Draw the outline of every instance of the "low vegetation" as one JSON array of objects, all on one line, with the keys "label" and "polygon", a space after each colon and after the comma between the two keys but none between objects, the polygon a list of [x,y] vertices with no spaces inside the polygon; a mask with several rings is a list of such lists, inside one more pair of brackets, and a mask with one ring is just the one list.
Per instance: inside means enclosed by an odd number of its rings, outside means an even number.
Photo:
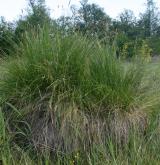
[{"label": "low vegetation", "polygon": [[97,4],[89,4],[86,0],[80,2],[80,7],[76,8],[72,7],[73,16],[69,17],[62,17],[56,20],[51,19],[44,0],[28,0],[29,4],[28,14],[20,19],[15,24],[7,23],[2,17],[0,23],[0,165],[22,165],[48,165],[52,164],[61,165],[63,164],[68,165],[103,165],[137,164],[141,165],[160,164],[160,118],[160,114],[159,110],[160,106],[160,89],[159,44],[160,27],[158,10],[153,0],[147,0],[146,11],[140,15],[140,19],[136,19],[132,11],[126,10],[119,15],[119,19],[113,20]]},{"label": "low vegetation", "polygon": [[155,85],[158,81],[158,77],[153,80],[146,76],[147,74],[145,63],[135,61],[127,63],[121,60],[117,60],[112,47],[101,46],[98,41],[92,41],[78,34],[70,35],[65,37],[56,31],[50,35],[52,29],[45,27],[25,34],[25,38],[18,47],[15,46],[15,55],[1,59],[0,95],[1,106],[0,117],[1,126],[0,130],[1,148],[0,158],[3,164],[53,164],[61,164],[65,161],[65,164],[102,164],[117,164],[120,162],[128,164],[137,162],[146,164],[150,161],[159,162],[159,158],[157,154],[159,152],[158,129],[158,118],[156,114],[156,120],[154,115],[159,104],[159,94],[158,89]]}]

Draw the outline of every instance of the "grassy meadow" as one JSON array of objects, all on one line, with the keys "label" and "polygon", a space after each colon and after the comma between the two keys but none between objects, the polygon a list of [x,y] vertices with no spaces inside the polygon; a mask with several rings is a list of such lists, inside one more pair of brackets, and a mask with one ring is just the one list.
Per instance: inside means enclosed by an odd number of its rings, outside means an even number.
[{"label": "grassy meadow", "polygon": [[136,58],[129,62],[116,58],[114,48],[110,46],[103,46],[97,41],[92,41],[78,34],[64,36],[57,32],[51,33],[49,28],[44,27],[38,30],[25,33],[23,41],[18,45],[14,44],[14,50],[11,56],[6,56],[0,59],[0,164],[5,165],[36,165],[34,164],[43,165],[111,165],[156,165],[160,164],[160,121],[159,117],[160,99],[160,60],[155,60],[148,63],[142,61]]}]

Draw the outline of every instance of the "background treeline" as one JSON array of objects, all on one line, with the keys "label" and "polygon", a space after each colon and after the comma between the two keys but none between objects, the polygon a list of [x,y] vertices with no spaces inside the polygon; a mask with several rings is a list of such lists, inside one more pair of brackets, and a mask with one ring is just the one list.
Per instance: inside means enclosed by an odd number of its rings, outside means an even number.
[{"label": "background treeline", "polygon": [[125,10],[119,15],[117,19],[112,19],[105,13],[103,9],[96,4],[89,4],[87,0],[82,0],[79,7],[71,6],[72,16],[63,16],[56,20],[51,19],[49,10],[45,4],[45,0],[28,0],[28,12],[26,16],[21,16],[18,21],[10,23],[6,22],[5,19],[1,17],[0,22],[0,54],[10,54],[14,50],[12,42],[16,42],[17,44],[22,40],[24,32],[28,30],[37,26],[41,27],[47,24],[61,31],[63,35],[68,35],[72,33],[78,32],[84,35],[94,39],[99,39],[100,44],[109,44],[113,45],[116,51],[117,57],[125,58],[126,59],[137,56],[140,56],[149,62],[151,55],[159,55],[160,53],[160,13],[154,1],[155,0],[146,0],[145,9],[144,13],[140,13],[139,18],[136,18],[132,10]]}]

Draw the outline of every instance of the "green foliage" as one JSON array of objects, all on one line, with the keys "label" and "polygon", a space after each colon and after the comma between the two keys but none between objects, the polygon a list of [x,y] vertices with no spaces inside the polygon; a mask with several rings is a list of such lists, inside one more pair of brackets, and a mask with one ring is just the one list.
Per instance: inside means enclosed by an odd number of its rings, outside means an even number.
[{"label": "green foliage", "polygon": [[111,22],[111,20],[109,16],[105,14],[105,13],[102,8],[95,4],[90,4],[86,3],[89,1],[81,1],[81,7],[77,10],[73,10],[73,17],[76,25],[76,29],[83,34],[87,35],[90,37],[97,38],[101,40],[102,40],[106,39],[108,34],[109,34],[109,29]]},{"label": "green foliage", "polygon": [[133,40],[132,40],[123,33],[120,33],[116,36],[115,40],[117,47],[117,51],[119,55],[119,58],[124,59],[124,60],[133,58],[139,53],[137,53],[140,48],[140,46],[138,45],[140,45],[142,41],[138,40],[139,39]]},{"label": "green foliage", "polygon": [[160,55],[160,38],[156,36],[151,37],[148,41],[148,45],[151,47],[152,51],[152,55]]},{"label": "green foliage", "polygon": [[51,19],[49,15],[49,12],[46,6],[45,5],[45,1],[37,0],[27,0],[29,1],[29,5],[28,14],[24,17],[23,18],[18,20],[17,25],[15,31],[16,39],[19,40],[21,39],[21,35],[22,35],[27,31],[33,28],[34,27],[38,27],[36,26],[42,27],[46,24],[50,24],[51,23]]},{"label": "green foliage", "polygon": [[62,35],[66,36],[67,35],[73,34],[74,33],[76,28],[75,27],[73,19],[70,17],[66,17],[62,16],[56,20],[56,22],[58,26],[58,27],[62,33]]},{"label": "green foliage", "polygon": [[4,142],[6,137],[5,128],[5,124],[3,114],[1,108],[0,110],[0,147]]},{"label": "green foliage", "polygon": [[123,33],[119,33],[116,37],[115,41],[117,45],[117,50],[120,58],[123,59],[127,59],[136,58],[134,57],[141,59],[143,61],[150,62],[151,60],[151,56],[153,52],[152,50],[152,46],[149,39],[147,40],[143,40],[140,38],[133,40],[128,37]]},{"label": "green foliage", "polygon": [[133,11],[129,10],[124,10],[121,14],[120,12],[119,19],[117,21],[113,21],[112,29],[117,31],[118,33],[122,33],[128,37],[128,38],[133,40],[134,39],[136,38],[137,32],[136,21],[136,17],[134,15]]},{"label": "green foliage", "polygon": [[154,1],[155,0],[147,0],[146,5],[146,11],[142,14],[140,15],[141,17],[138,23],[140,28],[140,31],[143,37],[150,37],[155,35],[156,36],[158,31],[157,30],[160,25],[159,12]]},{"label": "green foliage", "polygon": [[0,20],[0,55],[5,54],[5,55],[11,53],[9,52],[13,50],[13,46],[12,43],[13,45],[14,35],[14,31],[12,25],[8,23],[4,20],[5,19],[1,17]]}]

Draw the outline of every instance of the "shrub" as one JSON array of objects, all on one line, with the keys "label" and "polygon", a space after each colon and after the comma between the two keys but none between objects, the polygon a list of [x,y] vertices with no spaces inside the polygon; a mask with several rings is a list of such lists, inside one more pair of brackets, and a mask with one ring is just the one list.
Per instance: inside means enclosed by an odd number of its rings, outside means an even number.
[{"label": "shrub", "polygon": [[152,51],[152,55],[159,55],[160,53],[160,48],[159,44],[160,46],[160,41],[159,37],[155,36],[154,36],[150,38],[148,42],[148,45],[151,47]]},{"label": "shrub", "polygon": [[140,57],[142,60],[142,61],[146,62],[150,62],[151,60],[151,54],[152,50],[149,46],[146,40],[143,40],[142,43],[141,48],[139,52]]}]

